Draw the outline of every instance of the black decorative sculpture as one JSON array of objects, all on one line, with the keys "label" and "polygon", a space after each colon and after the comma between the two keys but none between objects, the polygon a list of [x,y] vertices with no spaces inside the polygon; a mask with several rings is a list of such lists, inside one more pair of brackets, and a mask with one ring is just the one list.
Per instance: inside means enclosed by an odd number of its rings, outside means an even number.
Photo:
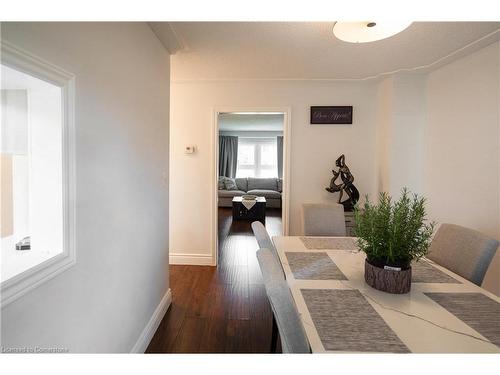
[{"label": "black decorative sculpture", "polygon": [[[332,169],[333,177],[330,182],[330,186],[326,190],[331,193],[339,192],[339,196],[338,203],[343,205],[345,211],[352,211],[356,203],[359,199],[359,192],[353,183],[354,178],[349,169],[345,163],[345,157],[343,154],[336,160],[335,164],[339,169],[336,171]],[[335,183],[339,176],[341,177],[342,183],[338,184]],[[348,197],[346,200],[342,201],[344,191]]]}]

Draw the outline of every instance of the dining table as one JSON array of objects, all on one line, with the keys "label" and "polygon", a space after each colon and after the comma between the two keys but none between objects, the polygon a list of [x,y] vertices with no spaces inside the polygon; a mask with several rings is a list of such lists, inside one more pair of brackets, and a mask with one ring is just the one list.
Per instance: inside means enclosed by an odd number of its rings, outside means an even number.
[{"label": "dining table", "polygon": [[276,236],[272,239],[278,253],[282,267],[303,327],[313,353],[500,353],[500,298],[445,268],[425,258],[412,263],[412,282],[410,292],[405,294],[392,294],[377,290],[369,286],[364,280],[365,254],[358,249],[356,237],[347,237]]}]

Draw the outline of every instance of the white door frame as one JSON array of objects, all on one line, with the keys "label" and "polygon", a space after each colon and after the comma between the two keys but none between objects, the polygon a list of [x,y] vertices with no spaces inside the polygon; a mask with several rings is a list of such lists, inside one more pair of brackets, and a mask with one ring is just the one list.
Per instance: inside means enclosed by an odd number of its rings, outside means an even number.
[{"label": "white door frame", "polygon": [[212,143],[211,141],[212,168],[211,172],[212,178],[212,205],[211,203],[212,211],[211,230],[212,236],[211,240],[212,244],[212,265],[217,266],[218,262],[218,185],[217,177],[218,171],[217,169],[219,157],[218,142],[218,114],[224,112],[280,112],[284,114],[283,135],[283,185],[282,208],[282,221],[283,235],[289,235],[289,218],[290,184],[290,160],[291,138],[291,107],[248,107],[244,106],[232,107],[227,107],[214,107],[212,110],[213,115],[212,128]]}]

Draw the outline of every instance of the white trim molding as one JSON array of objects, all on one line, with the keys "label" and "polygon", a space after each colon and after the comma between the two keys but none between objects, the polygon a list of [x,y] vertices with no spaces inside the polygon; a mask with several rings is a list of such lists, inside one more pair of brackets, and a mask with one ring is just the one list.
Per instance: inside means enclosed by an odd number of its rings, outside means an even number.
[{"label": "white trim molding", "polygon": [[2,39],[0,43],[1,49],[1,63],[5,65],[60,87],[62,91],[62,148],[63,164],[62,168],[63,204],[63,252],[1,283],[1,308],[33,289],[71,267],[76,263],[76,253],[75,238],[76,234],[75,217],[75,203],[76,197],[75,178],[76,174],[75,165],[75,121],[74,117],[75,107],[75,75],[66,71],[17,47]]},{"label": "white trim molding", "polygon": [[132,348],[130,352],[133,353],[144,353],[152,339],[161,322],[172,302],[172,298],[171,289],[169,288],[163,297],[153,313],[153,314],[141,333],[137,341]]},{"label": "white trim molding", "polygon": [[177,253],[169,253],[169,264],[174,265],[191,265],[210,266],[214,266],[215,264],[213,260],[212,255],[197,254]]}]

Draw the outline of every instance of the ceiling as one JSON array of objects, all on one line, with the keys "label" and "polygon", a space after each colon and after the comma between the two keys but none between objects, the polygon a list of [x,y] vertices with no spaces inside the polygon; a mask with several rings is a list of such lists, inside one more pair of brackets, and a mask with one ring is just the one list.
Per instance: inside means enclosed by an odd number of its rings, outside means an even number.
[{"label": "ceiling", "polygon": [[245,114],[221,113],[218,118],[219,130],[222,131],[283,131],[284,114]]},{"label": "ceiling", "polygon": [[320,80],[367,79],[403,69],[432,69],[461,57],[500,39],[500,22],[416,22],[402,32],[392,37],[371,43],[355,44],[343,42],[335,38],[332,32],[334,22],[160,22],[149,25],[172,55],[172,81],[194,80],[269,79],[316,79]]}]

